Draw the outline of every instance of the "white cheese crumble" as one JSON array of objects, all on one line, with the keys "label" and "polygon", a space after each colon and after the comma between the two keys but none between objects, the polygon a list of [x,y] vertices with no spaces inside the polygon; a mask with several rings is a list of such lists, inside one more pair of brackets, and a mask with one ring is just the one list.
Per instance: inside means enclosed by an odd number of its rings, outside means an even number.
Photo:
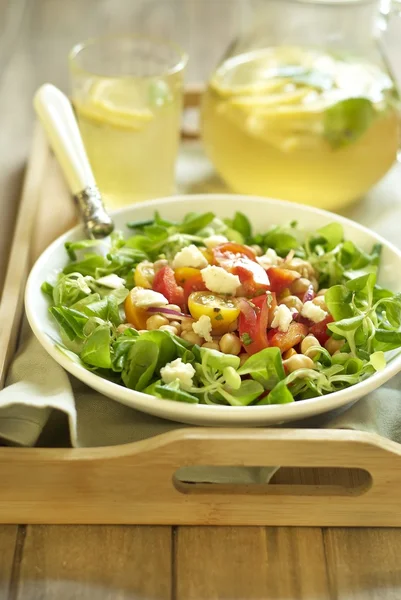
[{"label": "white cheese crumble", "polygon": [[278,328],[282,332],[287,332],[291,323],[293,319],[293,314],[289,308],[286,305],[282,304],[275,308],[274,317],[270,327],[274,328]]},{"label": "white cheese crumble", "polygon": [[181,358],[177,358],[160,369],[160,374],[164,383],[168,384],[178,380],[180,388],[184,390],[189,390],[193,384],[193,378],[195,374],[195,368],[189,363],[183,363]]},{"label": "white cheese crumble", "polygon": [[152,290],[146,289],[139,287],[134,287],[130,293],[132,302],[135,306],[144,308],[149,307],[160,307],[169,304],[168,300],[160,293]]},{"label": "white cheese crumble", "polygon": [[277,254],[274,249],[270,248],[268,249],[267,249],[264,255],[257,257],[256,256],[256,260],[266,271],[269,267],[276,266],[279,262],[279,258]]},{"label": "white cheese crumble", "polygon": [[199,320],[193,323],[192,326],[193,331],[198,335],[203,338],[208,342],[212,342],[213,340],[211,333],[212,329],[212,325],[210,317],[206,315],[202,315]]},{"label": "white cheese crumble", "polygon": [[229,273],[222,268],[217,266],[208,266],[201,271],[202,278],[208,290],[217,293],[234,295],[237,289],[241,284],[239,277],[230,273]]},{"label": "white cheese crumble", "polygon": [[223,235],[213,235],[208,237],[203,240],[206,247],[209,248],[213,248],[221,244],[227,243],[229,241],[228,238]]},{"label": "white cheese crumble", "polygon": [[306,318],[309,319],[315,323],[318,323],[324,320],[328,313],[322,309],[322,308],[310,301],[305,302],[301,311],[301,315]]},{"label": "white cheese crumble", "polygon": [[172,265],[173,269],[185,267],[189,267],[201,269],[208,265],[208,261],[199,249],[195,245],[191,244],[180,251],[176,254],[173,260]]},{"label": "white cheese crumble", "polygon": [[104,276],[96,280],[96,283],[108,288],[115,289],[117,289],[125,286],[125,282],[126,283],[124,279],[115,274],[111,274]]}]

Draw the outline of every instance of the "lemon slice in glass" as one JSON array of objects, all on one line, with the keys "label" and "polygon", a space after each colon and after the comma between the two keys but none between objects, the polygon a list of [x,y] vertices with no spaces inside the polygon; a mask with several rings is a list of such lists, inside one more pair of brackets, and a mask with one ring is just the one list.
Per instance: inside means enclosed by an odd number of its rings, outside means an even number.
[{"label": "lemon slice in glass", "polygon": [[74,101],[79,114],[84,117],[100,124],[108,125],[127,130],[140,130],[154,119],[154,115],[150,109],[146,107],[141,99],[135,82],[127,79],[111,80],[106,79],[95,82],[91,87],[86,101],[82,102]]}]

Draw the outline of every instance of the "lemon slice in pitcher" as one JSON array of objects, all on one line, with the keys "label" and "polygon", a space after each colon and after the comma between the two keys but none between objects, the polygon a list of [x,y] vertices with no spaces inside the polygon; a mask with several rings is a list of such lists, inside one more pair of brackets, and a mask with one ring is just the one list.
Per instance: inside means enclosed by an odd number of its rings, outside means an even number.
[{"label": "lemon slice in pitcher", "polygon": [[251,110],[251,111],[265,108],[269,109],[286,105],[299,105],[308,94],[310,94],[311,90],[305,87],[300,89],[294,89],[281,93],[269,95],[239,96],[233,97],[231,100],[231,104],[237,107]]},{"label": "lemon slice in pitcher", "polygon": [[84,117],[100,124],[109,125],[117,128],[133,130],[140,130],[150,122],[154,117],[152,111],[147,107],[143,105],[135,83],[130,80],[109,80],[105,79],[97,82],[90,88],[87,100],[84,102],[79,102],[75,101],[75,105],[79,114]]}]

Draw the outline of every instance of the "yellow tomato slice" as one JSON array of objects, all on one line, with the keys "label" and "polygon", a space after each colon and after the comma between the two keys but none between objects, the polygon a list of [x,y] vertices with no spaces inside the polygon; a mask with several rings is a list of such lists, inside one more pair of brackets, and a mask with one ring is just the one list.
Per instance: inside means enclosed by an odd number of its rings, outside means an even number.
[{"label": "yellow tomato slice", "polygon": [[124,306],[126,317],[127,322],[130,323],[138,330],[146,329],[146,322],[150,315],[144,308],[138,307],[132,302],[131,292],[127,297],[125,301]]},{"label": "yellow tomato slice", "polygon": [[134,281],[135,285],[147,289],[152,289],[152,285],[155,274],[154,270],[153,263],[147,261],[143,261],[138,264],[135,270],[134,277]]},{"label": "yellow tomato slice", "polygon": [[188,299],[188,307],[192,317],[197,320],[203,315],[209,316],[212,324],[213,333],[218,334],[223,334],[227,332],[231,324],[236,320],[239,315],[240,311],[237,307],[234,299],[229,298],[207,291],[200,291],[191,293]]},{"label": "yellow tomato slice", "polygon": [[207,260],[209,264],[214,264],[214,257],[212,249],[208,248],[202,249],[201,247],[200,251],[206,259]]},{"label": "yellow tomato slice", "polygon": [[174,270],[175,278],[175,279],[178,285],[182,286],[183,287],[187,281],[193,277],[198,275],[200,272],[200,270],[195,268],[189,267],[181,267]]}]

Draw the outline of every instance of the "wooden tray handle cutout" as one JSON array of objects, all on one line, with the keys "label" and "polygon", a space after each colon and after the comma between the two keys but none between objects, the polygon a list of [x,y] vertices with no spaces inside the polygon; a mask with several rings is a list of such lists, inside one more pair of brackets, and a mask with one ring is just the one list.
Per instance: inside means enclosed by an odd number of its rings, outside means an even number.
[{"label": "wooden tray handle cutout", "polygon": [[[184,494],[199,494],[262,495],[311,496],[352,496],[356,497],[366,493],[372,485],[373,479],[369,472],[363,469],[302,468],[302,472],[299,467],[285,468],[278,470],[268,483],[262,480],[269,478],[269,467],[248,467],[248,476],[260,481],[225,483],[231,479],[238,477],[238,466],[219,467],[198,465],[181,468],[176,471],[173,476],[173,485],[180,492]],[[209,473],[209,479],[214,478],[220,482],[203,482],[201,477],[205,477],[205,473]],[[294,484],[294,477],[300,481]]]}]

